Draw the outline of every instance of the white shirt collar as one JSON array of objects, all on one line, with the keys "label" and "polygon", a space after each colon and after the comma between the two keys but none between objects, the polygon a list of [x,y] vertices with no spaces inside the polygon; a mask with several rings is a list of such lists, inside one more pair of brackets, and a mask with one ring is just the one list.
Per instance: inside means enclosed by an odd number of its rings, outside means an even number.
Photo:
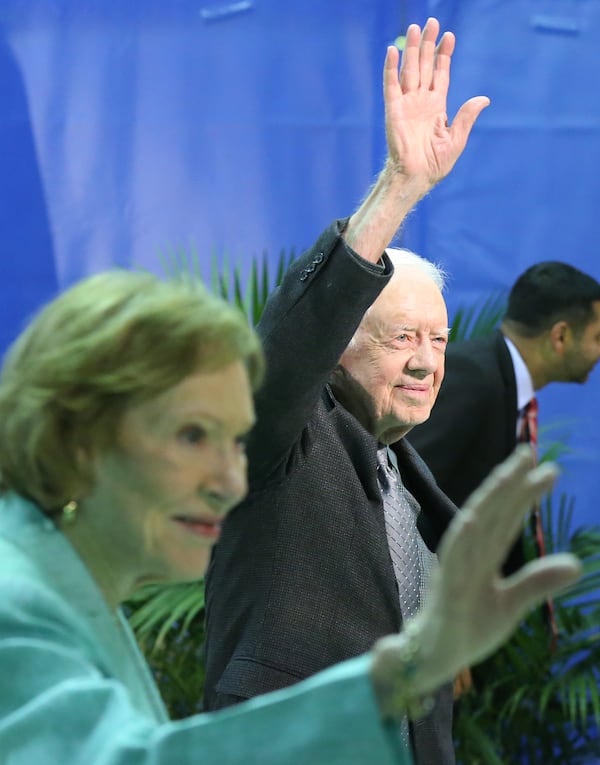
[{"label": "white shirt collar", "polygon": [[535,391],[530,373],[520,353],[512,341],[508,337],[503,336],[506,344],[510,353],[513,364],[515,376],[517,395],[517,408],[520,413],[523,408],[535,395]]}]

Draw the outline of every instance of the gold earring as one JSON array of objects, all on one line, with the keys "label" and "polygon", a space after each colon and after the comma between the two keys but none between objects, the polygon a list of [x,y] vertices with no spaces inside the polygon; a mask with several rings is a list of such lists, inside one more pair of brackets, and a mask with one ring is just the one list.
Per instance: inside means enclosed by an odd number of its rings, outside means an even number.
[{"label": "gold earring", "polygon": [[67,525],[71,525],[76,521],[78,508],[78,502],[75,500],[71,500],[65,504],[62,509],[62,518],[63,522]]}]

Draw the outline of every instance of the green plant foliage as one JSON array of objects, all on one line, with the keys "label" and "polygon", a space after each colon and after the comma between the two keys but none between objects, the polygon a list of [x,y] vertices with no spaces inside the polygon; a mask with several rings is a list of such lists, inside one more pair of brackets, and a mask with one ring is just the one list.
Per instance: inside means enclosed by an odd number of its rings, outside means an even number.
[{"label": "green plant foliage", "polygon": [[186,632],[195,618],[203,613],[204,605],[204,591],[198,582],[187,582],[182,584],[166,585],[149,585],[139,590],[129,601],[129,605],[132,610],[129,619],[139,641],[147,650],[156,651],[164,647],[165,639],[171,630],[181,634]]},{"label": "green plant foliage", "polygon": [[253,325],[257,324],[263,311],[270,292],[281,283],[283,276],[296,256],[294,249],[286,250],[282,248],[275,263],[274,272],[269,266],[271,259],[265,250],[260,258],[254,258],[251,263],[250,270],[245,278],[239,263],[230,264],[227,252],[219,259],[214,251],[210,261],[210,275],[207,280],[203,274],[203,264],[196,250],[192,249],[169,250],[158,254],[164,273],[169,277],[191,276],[205,282],[214,293],[237,306],[246,314]]},{"label": "green plant foliage", "polygon": [[[597,733],[600,722],[600,695],[598,689],[600,671],[600,637],[598,630],[600,615],[600,528],[580,528],[572,531],[573,499],[561,495],[554,509],[552,497],[547,498],[543,510],[547,552],[570,550],[583,561],[584,577],[574,586],[553,599],[559,634],[556,651],[551,652],[548,626],[543,609],[538,609],[527,617],[510,641],[491,657],[473,670],[474,689],[461,699],[456,709],[455,730],[458,762],[464,765],[494,765],[505,763],[577,765],[600,755],[600,743]],[[528,537],[529,557],[535,557],[532,540]]]},{"label": "green plant foliage", "polygon": [[504,293],[498,293],[488,297],[482,303],[467,307],[463,306],[458,308],[453,318],[449,338],[449,342],[461,341],[491,334],[497,328],[506,308],[506,297]]},{"label": "green plant foliage", "polygon": [[130,623],[135,631],[136,637],[150,665],[171,718],[176,719],[185,717],[200,711],[204,682],[204,584],[200,581],[173,585],[150,585],[141,589],[128,601],[127,608]]}]

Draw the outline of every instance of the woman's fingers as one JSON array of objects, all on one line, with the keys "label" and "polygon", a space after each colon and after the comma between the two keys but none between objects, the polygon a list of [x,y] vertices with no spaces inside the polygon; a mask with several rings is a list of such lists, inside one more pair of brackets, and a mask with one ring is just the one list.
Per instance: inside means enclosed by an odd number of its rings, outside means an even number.
[{"label": "woman's fingers", "polygon": [[[482,571],[497,570],[505,558],[510,546],[522,529],[525,517],[542,495],[551,489],[558,473],[557,467],[550,463],[532,467],[532,454],[529,446],[519,448],[486,479],[467,501],[444,538],[440,552],[441,561],[445,561],[448,556],[452,558],[464,555],[463,549],[477,551]],[[465,531],[458,528],[465,526]]]}]

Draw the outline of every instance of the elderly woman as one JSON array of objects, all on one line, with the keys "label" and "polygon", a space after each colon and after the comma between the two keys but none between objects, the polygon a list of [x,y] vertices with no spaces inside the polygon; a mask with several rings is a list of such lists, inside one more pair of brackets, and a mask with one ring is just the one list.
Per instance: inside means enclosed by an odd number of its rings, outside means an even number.
[{"label": "elderly woman", "polygon": [[[407,762],[394,723],[407,712],[418,714],[424,695],[502,642],[526,608],[577,576],[578,566],[569,556],[552,556],[510,584],[497,581],[496,570],[531,501],[551,485],[555,472],[548,466],[530,470],[528,454],[516,454],[478,493],[449,530],[441,555],[440,576],[426,608],[403,634],[383,639],[370,654],[342,664],[289,689],[262,697],[227,711],[170,723],[151,676],[119,607],[140,584],[202,578],[224,514],[246,493],[244,438],[253,423],[252,388],[260,382],[263,358],[256,337],[241,314],[191,281],[162,281],[149,274],[115,271],[91,277],[65,292],[41,312],[9,351],[0,383],[0,466],[3,492],[0,511],[0,760],[8,765],[166,765],[246,763],[322,765]],[[497,616],[480,625],[477,615],[492,602]]]}]

